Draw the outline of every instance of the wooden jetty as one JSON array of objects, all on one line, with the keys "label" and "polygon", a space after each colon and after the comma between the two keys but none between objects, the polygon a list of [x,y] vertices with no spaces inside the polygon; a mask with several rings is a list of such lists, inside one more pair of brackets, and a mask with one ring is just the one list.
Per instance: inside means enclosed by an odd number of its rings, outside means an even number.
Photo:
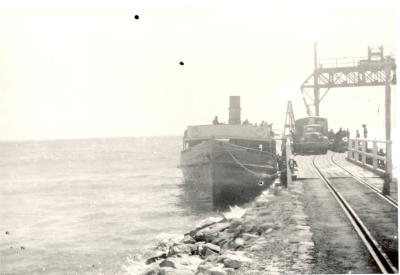
[{"label": "wooden jetty", "polygon": [[[384,158],[374,153],[368,153],[360,148],[360,161],[348,157],[354,155],[352,149],[347,153],[337,153],[329,152],[325,155],[293,156],[297,163],[296,173],[297,179],[289,184],[296,184],[300,182],[304,189],[304,195],[303,200],[309,224],[312,229],[314,245],[320,256],[316,257],[317,264],[327,265],[326,270],[336,270],[335,265],[344,265],[348,271],[356,273],[398,273],[398,234],[397,181],[391,181],[389,186],[390,194],[384,194],[385,179],[381,176],[386,172],[376,166],[374,167],[382,171],[374,171],[373,167],[377,162],[376,158]],[[365,154],[372,158],[372,165],[366,164]]]}]

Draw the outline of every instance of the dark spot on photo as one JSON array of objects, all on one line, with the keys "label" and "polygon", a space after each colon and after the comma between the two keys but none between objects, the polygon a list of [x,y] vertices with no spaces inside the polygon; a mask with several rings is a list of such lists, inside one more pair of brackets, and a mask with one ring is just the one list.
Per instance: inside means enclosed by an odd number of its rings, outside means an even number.
[{"label": "dark spot on photo", "polygon": [[182,66],[184,65],[184,62],[183,63],[182,61],[178,63]]},{"label": "dark spot on photo", "polygon": [[134,17],[137,21],[139,19],[139,15],[135,15]]}]

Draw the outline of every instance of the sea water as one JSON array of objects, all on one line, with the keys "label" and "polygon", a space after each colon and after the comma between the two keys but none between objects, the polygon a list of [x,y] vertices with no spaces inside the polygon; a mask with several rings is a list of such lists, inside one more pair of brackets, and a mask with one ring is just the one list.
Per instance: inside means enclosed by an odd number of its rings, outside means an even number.
[{"label": "sea water", "polygon": [[166,137],[162,138],[126,138],[9,142],[0,142],[0,274],[134,274],[138,269],[134,267],[144,260],[144,252],[151,249],[159,239],[169,236],[180,236],[198,222],[208,216],[216,214],[210,210],[193,204],[185,194],[180,170],[177,168],[181,146],[181,137]]},{"label": "sea water", "polygon": [[183,183],[181,173],[177,166],[179,162],[179,153],[182,146],[181,138],[175,137],[155,138],[126,138],[9,142],[0,142],[0,274],[137,274],[141,269],[148,252],[161,240],[179,237],[204,218],[219,215],[193,200]]}]

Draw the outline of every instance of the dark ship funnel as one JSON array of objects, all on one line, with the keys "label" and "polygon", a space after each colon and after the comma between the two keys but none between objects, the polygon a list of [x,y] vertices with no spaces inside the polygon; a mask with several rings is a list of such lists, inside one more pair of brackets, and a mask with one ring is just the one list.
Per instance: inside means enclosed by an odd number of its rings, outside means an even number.
[{"label": "dark ship funnel", "polygon": [[230,96],[229,118],[229,124],[241,124],[241,115],[240,100],[240,96]]}]

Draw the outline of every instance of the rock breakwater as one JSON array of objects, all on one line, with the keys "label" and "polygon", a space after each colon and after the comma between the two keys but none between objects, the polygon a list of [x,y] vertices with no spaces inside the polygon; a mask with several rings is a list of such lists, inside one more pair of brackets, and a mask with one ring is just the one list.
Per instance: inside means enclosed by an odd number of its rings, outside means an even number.
[{"label": "rock breakwater", "polygon": [[314,260],[314,245],[307,217],[303,211],[303,207],[300,197],[303,191],[301,183],[297,182],[287,189],[274,185],[245,208],[233,207],[231,211],[218,218],[210,218],[203,221],[191,231],[187,233],[178,241],[163,242],[156,247],[154,256],[147,259],[146,268],[141,274],[146,275],[190,275],[194,274],[201,275],[257,274],[311,273]]}]

